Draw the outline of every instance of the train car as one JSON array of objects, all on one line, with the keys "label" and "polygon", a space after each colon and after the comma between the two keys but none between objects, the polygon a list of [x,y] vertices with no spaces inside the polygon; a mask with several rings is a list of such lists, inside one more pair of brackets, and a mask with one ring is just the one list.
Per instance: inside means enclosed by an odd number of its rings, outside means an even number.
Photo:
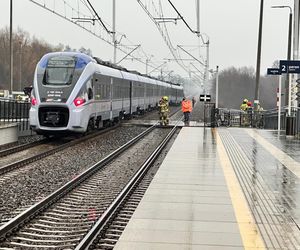
[{"label": "train car", "polygon": [[[33,87],[31,93],[30,127],[39,134],[48,135],[52,135],[64,133],[67,134],[71,132],[78,133],[84,133],[88,130],[101,127],[107,124],[133,114],[140,113],[150,110],[156,107],[162,95],[166,95],[173,100],[181,100],[183,93],[183,87],[163,82],[144,75],[111,65],[97,58],[93,58],[84,54],[75,52],[55,52],[44,55],[37,65],[35,72]],[[176,88],[176,93],[172,90]]]}]

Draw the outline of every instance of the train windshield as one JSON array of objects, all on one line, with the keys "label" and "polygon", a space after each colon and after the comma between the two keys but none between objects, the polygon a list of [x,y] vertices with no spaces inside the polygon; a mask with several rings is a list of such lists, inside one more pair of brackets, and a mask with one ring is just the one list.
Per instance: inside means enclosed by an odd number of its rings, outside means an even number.
[{"label": "train windshield", "polygon": [[45,73],[43,83],[47,85],[70,85],[72,82],[73,74],[75,67],[76,63],[76,59],[74,57],[66,56],[60,56],[58,57],[53,57],[48,60],[48,62]]}]

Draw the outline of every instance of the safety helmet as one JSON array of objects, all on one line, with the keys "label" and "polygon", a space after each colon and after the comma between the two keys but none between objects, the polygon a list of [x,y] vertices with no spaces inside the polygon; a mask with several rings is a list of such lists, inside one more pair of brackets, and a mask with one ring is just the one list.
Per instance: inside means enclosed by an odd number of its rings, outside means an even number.
[{"label": "safety helmet", "polygon": [[168,101],[168,96],[163,96],[163,100]]},{"label": "safety helmet", "polygon": [[248,99],[244,99],[243,102],[246,103],[248,102]]}]

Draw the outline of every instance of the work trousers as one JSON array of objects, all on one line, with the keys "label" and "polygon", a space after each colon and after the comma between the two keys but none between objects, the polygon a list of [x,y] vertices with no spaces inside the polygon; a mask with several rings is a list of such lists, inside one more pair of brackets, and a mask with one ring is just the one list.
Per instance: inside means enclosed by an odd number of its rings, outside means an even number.
[{"label": "work trousers", "polygon": [[168,113],[166,112],[161,112],[160,115],[160,121],[161,125],[164,125],[165,126],[169,124],[169,120]]},{"label": "work trousers", "polygon": [[184,112],[184,121],[187,122],[189,121],[190,117],[190,112]]}]

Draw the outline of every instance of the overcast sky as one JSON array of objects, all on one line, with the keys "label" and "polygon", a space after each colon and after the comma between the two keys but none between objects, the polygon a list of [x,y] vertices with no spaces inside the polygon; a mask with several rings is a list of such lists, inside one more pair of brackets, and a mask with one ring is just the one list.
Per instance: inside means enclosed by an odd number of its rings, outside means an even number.
[{"label": "overcast sky", "polygon": [[[241,67],[245,66],[256,67],[256,63],[258,28],[260,0],[200,0],[200,22],[201,32],[205,33],[204,38],[210,40],[209,59],[210,68],[214,69],[218,64],[221,70],[230,66]],[[105,60],[112,60],[113,56],[112,47],[73,24],[39,7],[28,0],[13,0],[14,7],[13,16],[13,28],[19,27],[40,39],[44,40],[53,45],[61,43],[78,49],[82,46],[91,49],[94,55]],[[172,58],[169,50],[155,25],[141,7],[136,0],[116,0],[117,8],[117,18],[116,31],[125,34],[132,44],[140,44],[148,56],[153,55],[151,63],[160,64],[164,58]],[[286,58],[287,48],[288,9],[272,9],[270,5],[289,5],[293,7],[293,1],[285,0],[265,0],[264,13],[261,74],[265,73],[267,67],[271,67],[275,60]],[[201,47],[200,56],[195,46],[199,44],[199,40],[197,36],[189,31],[182,21],[178,21],[176,25],[172,23],[167,24],[171,40],[174,46],[180,45],[198,58],[207,56],[205,48]],[[196,0],[171,0],[192,29],[196,29]],[[112,0],[90,0],[103,20],[110,26],[112,25]],[[9,0],[0,0],[0,24],[2,28],[9,25]],[[121,64],[132,69],[136,69],[144,73],[146,69],[145,65],[125,59]],[[176,15],[166,0],[162,0],[165,17],[175,17]],[[164,69],[173,70],[186,78],[187,74],[171,61]],[[55,3],[57,8],[62,0],[39,0],[43,3]],[[76,8],[78,0],[68,0]],[[118,51],[117,61],[125,55]],[[181,51],[182,58],[189,58],[185,53]],[[125,43],[129,43],[125,39],[121,39]],[[202,68],[195,63],[196,68]],[[160,0],[153,0],[157,4]]]}]

